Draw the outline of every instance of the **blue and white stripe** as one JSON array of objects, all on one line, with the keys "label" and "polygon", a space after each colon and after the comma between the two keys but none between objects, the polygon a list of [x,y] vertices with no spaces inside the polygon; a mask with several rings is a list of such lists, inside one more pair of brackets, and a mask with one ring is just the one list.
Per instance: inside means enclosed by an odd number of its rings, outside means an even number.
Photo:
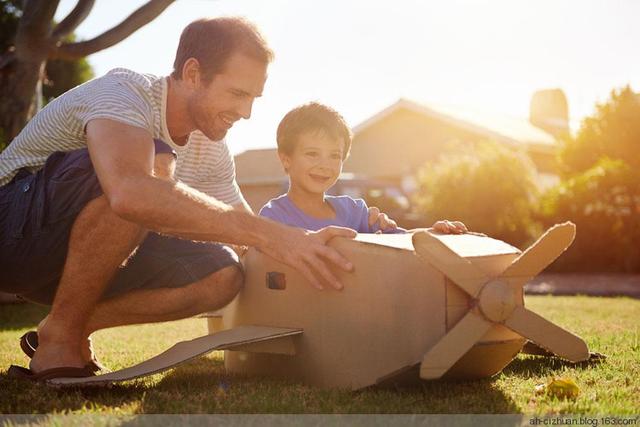
[{"label": "blue and white stripe", "polygon": [[103,117],[148,130],[151,135],[168,143],[178,154],[176,176],[178,180],[221,201],[230,204],[238,204],[243,200],[235,178],[235,166],[225,140],[211,141],[199,131],[193,132],[185,146],[177,146],[170,138],[166,123],[167,78],[146,74],[140,74],[130,70],[119,68],[111,71],[104,76],[85,83],[67,92],[51,102],[32,119],[22,131],[0,155],[0,186],[7,184],[22,167],[33,173],[40,169],[52,153],[58,151],[70,151],[86,147],[85,126],[91,120]]}]

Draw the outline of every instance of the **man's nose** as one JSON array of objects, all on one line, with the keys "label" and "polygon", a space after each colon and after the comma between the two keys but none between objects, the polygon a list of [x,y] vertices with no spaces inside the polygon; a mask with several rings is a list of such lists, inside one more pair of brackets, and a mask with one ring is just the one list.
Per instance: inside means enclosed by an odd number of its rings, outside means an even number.
[{"label": "man's nose", "polygon": [[252,111],[253,99],[249,99],[249,100],[242,102],[242,103],[239,108],[238,112],[241,117],[245,119],[249,119],[251,116]]}]

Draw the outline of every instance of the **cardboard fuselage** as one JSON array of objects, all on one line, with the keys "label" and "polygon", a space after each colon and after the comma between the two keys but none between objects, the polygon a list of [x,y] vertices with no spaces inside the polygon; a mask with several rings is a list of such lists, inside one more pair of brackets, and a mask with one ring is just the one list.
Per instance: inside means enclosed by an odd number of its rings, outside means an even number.
[{"label": "cardboard fuselage", "polygon": [[[471,299],[445,276],[417,256],[413,250],[411,234],[387,235],[361,235],[354,240],[336,238],[329,243],[351,261],[356,268],[350,273],[333,270],[345,286],[342,291],[334,291],[327,285],[323,291],[316,290],[296,271],[254,250],[249,251],[245,259],[246,280],[244,288],[230,306],[225,309],[222,325],[210,328],[210,334],[220,327],[225,329],[248,325],[304,329],[301,335],[241,346],[225,353],[225,366],[229,372],[274,376],[291,379],[322,387],[345,387],[354,389],[407,377],[407,372],[413,373],[427,350],[442,338],[471,307]],[[521,349],[525,341],[521,336],[500,325],[494,325],[479,342],[447,372],[447,377],[474,378],[490,376],[500,371]],[[519,250],[503,242],[483,236],[468,234],[436,236],[459,255],[470,261],[489,276],[497,276],[520,254]]]}]

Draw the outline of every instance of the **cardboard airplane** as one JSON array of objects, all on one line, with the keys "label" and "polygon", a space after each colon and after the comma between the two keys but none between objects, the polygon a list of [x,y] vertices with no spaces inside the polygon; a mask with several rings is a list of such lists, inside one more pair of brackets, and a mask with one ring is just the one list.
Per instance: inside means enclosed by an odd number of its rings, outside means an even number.
[{"label": "cardboard airplane", "polygon": [[163,371],[214,350],[225,350],[225,365],[227,372],[287,378],[322,387],[344,387],[356,389],[375,384],[402,381],[412,377],[428,380],[442,378],[478,378],[491,376],[503,369],[522,349],[527,339],[561,358],[576,362],[587,360],[590,352],[583,340],[524,307],[524,285],[560,255],[574,240],[575,227],[571,222],[551,227],[537,242],[523,252],[501,241],[477,234],[441,235],[423,229],[410,234],[376,235],[361,234],[354,240],[335,238],[330,243],[354,264],[354,272],[334,272],[345,286],[342,291],[316,290],[296,271],[254,250],[249,251],[244,261],[246,272],[245,286],[221,317],[209,318],[209,335],[180,343],[160,355],[129,368],[96,377],[55,379],[50,382],[60,385],[103,384],[136,378]]}]

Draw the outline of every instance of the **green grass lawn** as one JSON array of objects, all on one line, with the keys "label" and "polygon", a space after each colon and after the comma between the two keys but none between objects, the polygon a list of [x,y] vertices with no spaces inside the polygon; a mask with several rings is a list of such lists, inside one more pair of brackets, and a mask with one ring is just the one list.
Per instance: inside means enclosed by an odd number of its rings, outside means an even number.
[{"label": "green grass lawn", "polygon": [[[355,392],[344,390],[322,390],[299,384],[266,379],[225,375],[221,351],[168,372],[107,388],[68,389],[62,390],[7,378],[6,370],[10,364],[27,365],[28,359],[19,350],[18,337],[31,328],[47,313],[44,308],[27,304],[0,306],[0,414],[33,413],[90,413],[115,415],[161,413],[477,413],[570,414],[640,414],[640,300],[623,298],[564,297],[526,297],[528,307],[585,338],[591,350],[606,354],[609,358],[601,364],[572,365],[553,358],[519,356],[500,374],[490,379],[461,382],[425,382],[416,387],[391,389],[372,388]],[[189,319],[170,323],[119,328],[99,332],[93,341],[102,361],[112,369],[124,368],[163,351],[177,341],[193,338],[207,333],[205,319]],[[577,383],[581,392],[573,401],[535,394],[535,386],[555,376],[569,377]]]}]

